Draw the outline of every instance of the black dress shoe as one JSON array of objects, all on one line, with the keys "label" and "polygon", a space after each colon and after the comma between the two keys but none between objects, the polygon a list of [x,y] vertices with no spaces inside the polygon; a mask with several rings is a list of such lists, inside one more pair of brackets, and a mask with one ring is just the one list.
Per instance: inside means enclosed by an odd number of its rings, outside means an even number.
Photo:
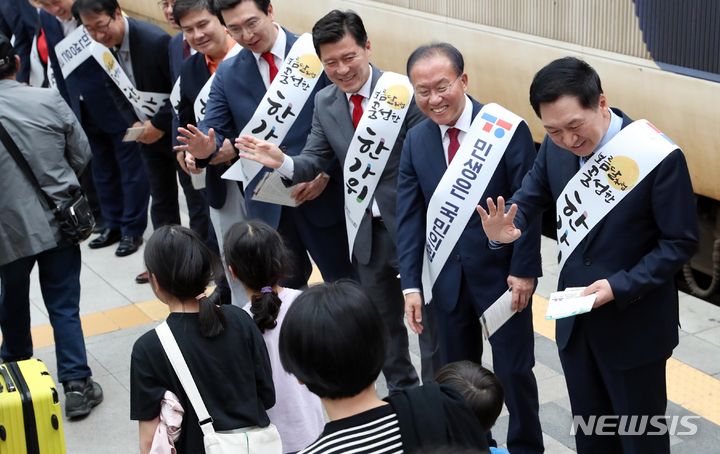
[{"label": "black dress shoe", "polygon": [[106,247],[116,243],[121,240],[121,234],[120,230],[105,228],[98,237],[92,240],[87,246],[92,249],[97,249]]},{"label": "black dress shoe", "polygon": [[144,271],[136,276],[135,278],[135,282],[139,284],[144,284],[149,283],[149,273],[148,271]]},{"label": "black dress shoe", "polygon": [[123,236],[115,252],[116,256],[122,257],[130,255],[137,251],[143,240],[142,236],[132,237],[134,236]]}]

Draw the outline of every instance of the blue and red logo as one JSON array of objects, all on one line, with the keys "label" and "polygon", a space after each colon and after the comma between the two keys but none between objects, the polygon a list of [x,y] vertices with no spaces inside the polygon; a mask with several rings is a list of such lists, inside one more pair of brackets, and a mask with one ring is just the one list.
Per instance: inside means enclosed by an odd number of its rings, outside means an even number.
[{"label": "blue and red logo", "polygon": [[677,146],[675,142],[671,139],[655,126],[650,122],[646,120],[646,122],[648,126],[659,134],[660,134],[662,138],[663,138],[671,144]]},{"label": "blue and red logo", "polygon": [[[481,118],[487,121],[483,127],[483,131],[490,133],[492,130],[494,135],[498,138],[502,138],[505,134],[505,132],[511,130],[513,125],[508,122],[491,115],[487,113],[483,113]],[[495,130],[493,131],[494,126]]]}]

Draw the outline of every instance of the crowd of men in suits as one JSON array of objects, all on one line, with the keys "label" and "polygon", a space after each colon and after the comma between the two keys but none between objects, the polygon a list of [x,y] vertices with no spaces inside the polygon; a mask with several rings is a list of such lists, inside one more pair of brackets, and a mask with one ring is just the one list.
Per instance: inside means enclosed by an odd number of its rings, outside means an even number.
[{"label": "crowd of men in suits", "polygon": [[[345,278],[358,280],[382,317],[390,339],[384,372],[390,393],[418,385],[420,378],[411,364],[405,322],[420,336],[423,381],[429,381],[440,366],[457,360],[481,361],[482,337],[479,315],[508,290],[516,313],[490,340],[496,373],[504,387],[510,417],[507,445],[513,454],[544,451],[534,367],[532,295],[541,270],[539,215],[561,198],[564,187],[598,149],[633,121],[620,111],[610,109],[594,69],[574,57],[554,61],[539,72],[531,88],[532,105],[548,133],[537,154],[527,123],[517,122],[487,183],[474,198],[446,257],[427,285],[428,233],[435,225],[428,215],[449,171],[478,176],[485,159],[452,165],[454,156],[470,148],[464,140],[475,135],[476,117],[488,107],[466,94],[468,80],[462,55],[452,44],[435,43],[418,48],[407,61],[407,75],[414,92],[392,143],[385,143],[388,159],[378,174],[360,222],[346,223],[347,195],[354,185],[345,174],[355,158],[359,123],[375,103],[374,90],[385,73],[370,62],[372,46],[358,14],[334,10],[318,21],[312,31],[313,46],[325,70],[302,107],[294,111],[292,126],[279,143],[243,133],[299,37],[275,22],[270,0],[165,0],[160,3],[170,24],[181,31],[172,38],[154,25],[125,16],[115,0],[38,0],[45,47],[58,89],[80,120],[93,148],[92,173],[105,228],[89,247],[103,247],[119,242],[116,256],[131,254],[139,248],[147,220],[148,197],[153,227],[180,223],[177,186],[178,177],[189,207],[191,227],[217,249],[230,225],[246,219],[260,219],[279,231],[294,258],[282,286],[305,288],[314,262],[327,282]],[[666,405],[665,364],[677,342],[677,295],[672,274],[691,256],[698,241],[693,192],[681,150],[670,154],[584,237],[561,269],[559,288],[582,287],[598,296],[592,312],[558,321],[558,344],[574,414],[584,416],[603,414],[664,415]],[[142,115],[95,60],[89,58],[64,78],[54,47],[81,24],[93,40],[109,48],[137,91],[169,94],[180,79],[176,114],[169,100],[152,115]],[[578,452],[669,452],[668,436],[596,436],[576,434]],[[299,206],[293,207],[254,201],[251,195],[259,181],[272,170],[280,174]],[[264,166],[246,185],[220,176],[240,158]],[[229,275],[215,297],[241,305],[247,299],[241,285]],[[137,141],[123,142],[127,127],[143,127]],[[204,189],[194,189],[190,174],[204,174]],[[634,244],[618,244],[618,235],[631,229]],[[493,116],[484,127],[493,132],[501,125]],[[503,205],[507,198],[516,204],[507,211]],[[199,114],[197,100],[206,95]]]}]

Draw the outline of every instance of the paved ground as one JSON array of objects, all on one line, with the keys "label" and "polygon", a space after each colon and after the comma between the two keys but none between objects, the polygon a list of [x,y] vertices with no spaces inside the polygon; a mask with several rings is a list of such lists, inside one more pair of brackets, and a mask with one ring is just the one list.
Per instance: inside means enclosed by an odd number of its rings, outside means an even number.
[{"label": "paved ground", "polygon": [[[105,401],[87,418],[80,421],[63,421],[69,454],[82,453],[124,454],[137,452],[137,424],[129,420],[129,370],[130,352],[135,339],[165,317],[163,304],[156,301],[149,286],[134,284],[134,276],[142,270],[142,252],[123,258],[113,256],[114,248],[91,250],[83,245],[82,297],[81,306],[89,360],[95,379],[104,387]],[[672,438],[673,452],[716,453],[720,442],[720,308],[681,293],[680,317],[682,325],[680,343],[668,365],[669,415],[699,415],[697,435]],[[554,290],[558,268],[553,262],[555,244],[546,239],[543,244],[544,269],[545,275],[538,288],[534,314],[536,337],[536,373],[540,396],[540,415],[548,453],[574,453],[574,442],[570,434],[571,418],[565,382],[554,342],[554,325],[543,318],[546,297]],[[36,356],[44,360],[55,377],[55,361],[51,330],[36,281],[31,290],[33,327]],[[504,411],[494,430],[495,437],[501,443],[505,438],[508,416]],[[413,360],[419,370],[419,351],[413,335],[412,340]],[[377,387],[382,394],[386,389],[381,379]],[[489,346],[484,360],[491,363]]]}]

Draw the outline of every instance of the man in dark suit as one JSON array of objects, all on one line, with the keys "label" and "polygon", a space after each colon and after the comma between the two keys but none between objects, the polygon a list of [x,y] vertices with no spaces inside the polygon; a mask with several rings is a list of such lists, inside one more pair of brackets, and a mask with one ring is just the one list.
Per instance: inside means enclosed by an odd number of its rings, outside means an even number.
[{"label": "man in dark suit", "polygon": [[[138,145],[134,142],[123,142],[124,133],[131,123],[124,117],[114,102],[112,92],[117,89],[111,80],[94,58],[90,57],[64,78],[55,51],[55,46],[80,25],[72,15],[73,0],[63,0],[59,2],[42,2],[43,9],[40,13],[40,21],[46,37],[50,62],[59,91],[80,121],[88,137],[93,155],[91,163],[93,180],[96,187],[105,228],[100,235],[89,243],[90,248],[102,248],[119,242],[123,238],[129,239],[141,237],[147,225],[147,210],[149,199],[149,188]],[[132,254],[132,242],[126,240],[117,247],[116,254],[122,256]]]},{"label": "man in dark suit", "polygon": [[[180,78],[180,92],[178,106],[178,116],[176,123],[187,126],[189,124],[196,125],[194,106],[197,97],[219,65],[237,43],[230,37],[207,0],[179,0],[173,7],[172,13],[174,21],[182,31],[178,36],[184,36],[184,43],[189,45],[196,52],[185,59],[177,70]],[[220,176],[232,162],[236,155],[228,139],[226,148],[213,158],[206,172],[214,172],[214,176],[205,178],[220,181]],[[221,303],[231,303],[231,291],[227,280],[224,276],[216,281],[217,287],[210,297]],[[213,216],[217,222],[218,214],[225,202],[224,198],[214,192],[211,200],[212,206],[208,207],[206,189],[201,191],[206,198],[206,209],[210,209],[209,218]],[[188,172],[198,172],[194,160],[191,155],[182,150],[177,153],[178,160]],[[208,241],[215,250],[222,244],[222,236],[217,234],[212,224],[208,223]],[[236,191],[240,191],[238,182],[224,182],[235,186]],[[173,60],[173,39],[171,43],[171,64]],[[187,157],[189,164],[184,164]],[[220,225],[217,232],[222,232]]]},{"label": "man in dark suit", "polygon": [[[120,65],[136,90],[169,95],[172,88],[168,54],[170,36],[156,26],[124,16],[116,0],[76,0],[74,7],[87,31],[94,40],[111,49]],[[113,90],[116,103],[128,121],[136,127],[142,126],[144,130],[136,140],[141,143],[141,154],[149,181],[152,200],[150,213],[154,227],[180,223],[175,157],[172,151],[170,132],[172,117],[169,100],[164,100],[158,110],[149,117],[117,90]],[[136,251],[142,242],[142,236],[123,238],[119,247],[124,247],[130,253]],[[147,282],[146,276],[140,275],[137,280]]]},{"label": "man in dark suit", "polygon": [[[269,0],[224,0],[215,2],[215,6],[230,34],[244,49],[236,56],[221,64],[217,69],[208,100],[205,119],[200,123],[200,130],[193,127],[183,131],[187,137],[181,140],[188,143],[187,148],[198,160],[198,165],[202,167],[208,164],[207,187],[210,205],[224,210],[228,184],[235,184],[219,178],[227,168],[224,157],[218,162],[218,154],[224,154],[224,141],[237,136],[250,120],[283,61],[298,37],[273,23],[273,8]],[[279,231],[293,255],[290,273],[283,285],[296,288],[306,286],[312,268],[306,252],[311,255],[326,281],[352,276],[353,272],[347,251],[342,206],[342,194],[338,162],[334,161],[310,182],[299,185],[294,192],[295,200],[302,203],[298,208],[293,208],[250,200],[255,184],[267,173],[265,168],[245,189],[246,217],[261,219]],[[308,101],[297,114],[297,118],[281,145],[292,155],[299,154],[309,133],[313,104],[314,91]],[[315,92],[327,83],[324,78],[316,85]]]},{"label": "man in dark suit", "polygon": [[[537,277],[542,273],[540,257],[540,225],[536,221],[518,246],[496,250],[488,250],[480,219],[473,207],[482,198],[468,201],[472,213],[435,282],[429,307],[435,322],[441,365],[466,359],[481,364],[482,340],[479,316],[510,287],[516,314],[490,338],[493,354],[494,371],[503,385],[510,418],[507,441],[508,449],[514,453],[538,453],[544,450],[538,413],[539,407],[537,385],[532,369],[534,365],[534,339],[531,298]],[[483,105],[466,95],[467,79],[462,54],[450,44],[440,43],[419,47],[408,59],[407,72],[413,85],[418,106],[428,118],[410,130],[405,140],[400,162],[397,196],[398,230],[398,255],[409,325],[417,332],[422,331],[422,270],[426,249],[426,221],[428,206],[455,154],[471,130],[470,126]],[[512,194],[521,184],[535,157],[535,149],[528,126],[521,121],[488,182],[483,194]]]},{"label": "man in dark suit", "polygon": [[[573,414],[587,422],[591,416],[622,415],[643,418],[664,416],[666,409],[666,363],[678,341],[678,298],[674,275],[696,250],[698,235],[695,200],[686,162],[680,148],[668,154],[589,230],[567,257],[560,271],[558,288],[585,287],[584,295],[596,294],[595,303],[591,312],[558,320],[556,326],[556,339],[569,393]],[[610,108],[596,71],[580,59],[567,57],[551,62],[537,73],[530,88],[531,105],[548,132],[532,169],[512,198],[513,204],[505,214],[503,198],[498,198],[497,205],[488,199],[489,213],[479,208],[488,237],[495,242],[509,243],[521,236],[529,222],[537,218],[543,210],[551,207],[588,159],[632,122],[622,111]],[[576,445],[579,453],[670,453],[668,433],[647,435],[658,430],[648,423],[642,426],[640,435],[597,435],[576,429]]]},{"label": "man in dark suit", "polygon": [[[327,75],[334,84],[320,91],[316,98],[311,132],[300,156],[289,157],[277,146],[247,137],[238,144],[243,156],[255,160],[268,167],[275,168],[294,183],[312,180],[336,158],[343,164],[356,128],[353,123],[354,102],[349,101],[353,95],[361,95],[361,109],[367,108],[368,99],[382,72],[369,64],[370,44],[361,19],[356,13],[334,10],[318,21],[313,28],[313,40],[315,48],[323,63]],[[397,170],[403,141],[408,128],[421,120],[423,116],[412,102],[373,197],[373,201],[359,227],[353,250],[353,264],[363,287],[379,310],[390,334],[389,350],[383,370],[390,392],[418,385],[418,378],[409,358],[407,332],[403,322],[403,299],[397,274],[396,245],[397,241],[395,215]]]},{"label": "man in dark suit", "polygon": [[[191,229],[204,239],[208,245],[217,252],[217,244],[210,226],[207,198],[204,189],[196,189],[193,185],[184,158],[184,153],[176,153],[176,158],[178,162],[178,178],[186,200]],[[168,46],[170,70],[172,82],[176,83],[179,77],[183,62],[191,55],[191,48],[183,32],[175,34],[171,39]],[[164,0],[158,3],[162,9],[163,14],[169,25],[176,29],[180,29],[173,16],[175,0]],[[177,116],[173,112],[173,116],[170,136],[173,146],[177,145],[176,132],[179,125]]]},{"label": "man in dark suit", "polygon": [[30,4],[28,0],[4,0],[0,2],[0,32],[4,34],[8,39],[14,38],[14,46],[16,54],[20,57],[21,64],[16,77],[19,82],[28,82],[30,75],[30,56],[32,44],[38,28],[38,14],[36,9]]}]

